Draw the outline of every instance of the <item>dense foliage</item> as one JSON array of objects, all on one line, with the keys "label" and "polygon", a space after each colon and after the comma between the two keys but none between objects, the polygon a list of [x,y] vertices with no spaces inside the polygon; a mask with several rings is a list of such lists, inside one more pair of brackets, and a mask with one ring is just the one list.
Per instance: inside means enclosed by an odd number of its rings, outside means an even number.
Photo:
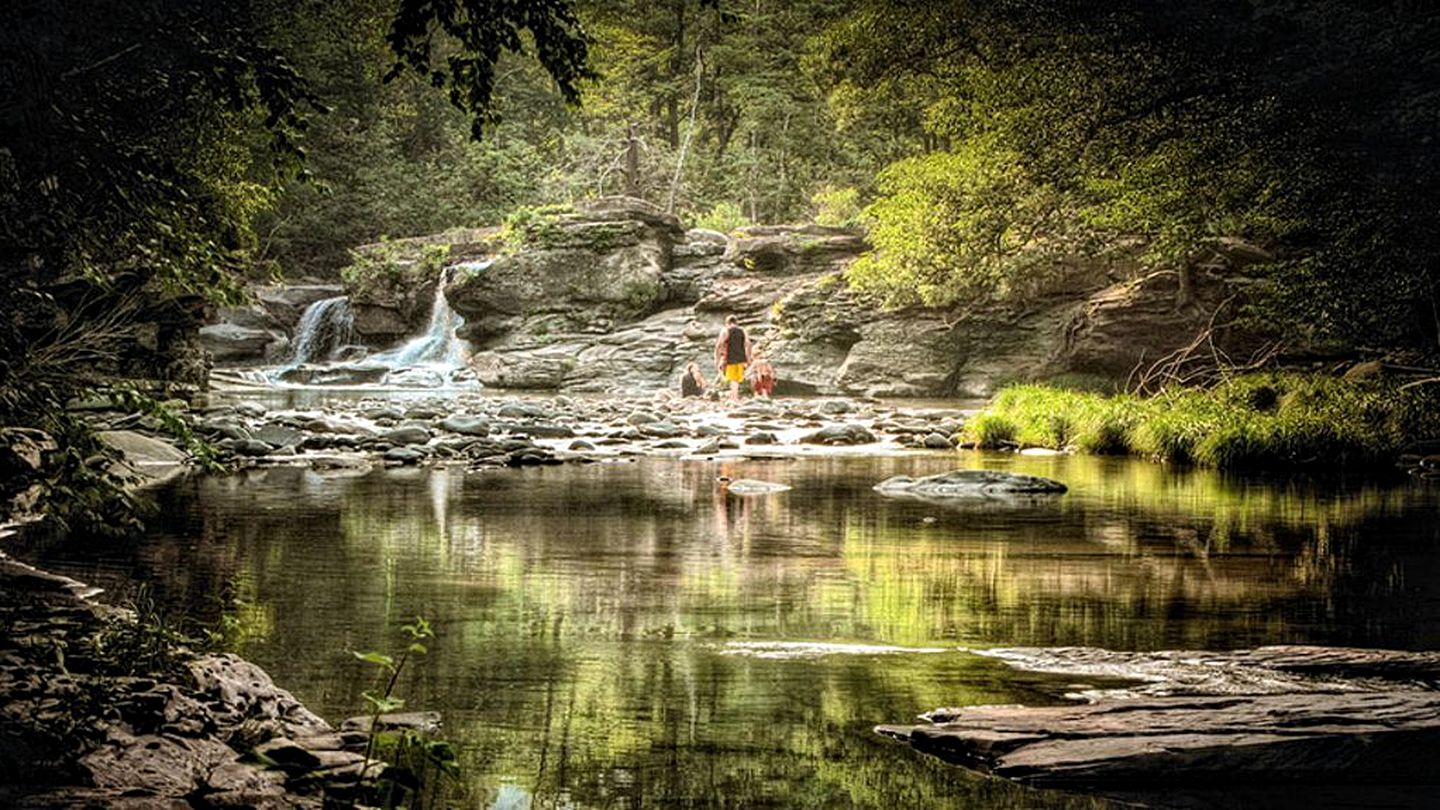
[{"label": "dense foliage", "polygon": [[835,79],[835,104],[864,110],[880,97],[919,109],[937,152],[906,158],[881,175],[882,196],[869,210],[877,252],[863,264],[857,278],[899,297],[946,303],[979,290],[1000,292],[1044,264],[1037,255],[1087,251],[1120,237],[1142,237],[1151,260],[1182,264],[1209,238],[1236,236],[1278,251],[1267,277],[1274,295],[1265,314],[1305,328],[1311,335],[1352,338],[1371,345],[1422,340],[1433,346],[1437,329],[1436,217],[1440,173],[1432,136],[1440,105],[1440,15],[1414,2],[1207,0],[1187,3],[1057,0],[869,2],[827,31],[817,61]]},{"label": "dense foliage", "polygon": [[[820,85],[802,65],[813,37],[844,15],[845,4],[834,2],[713,3],[700,0],[576,0],[573,15],[588,36],[588,70],[576,84],[556,90],[539,62],[501,52],[488,87],[485,128],[477,139],[465,97],[458,109],[430,87],[433,76],[407,70],[382,83],[393,59],[381,39],[392,0],[360,0],[347,4],[300,8],[287,28],[291,53],[336,113],[316,121],[308,141],[316,184],[289,189],[263,224],[265,259],[276,259],[286,275],[330,275],[345,263],[348,248],[386,236],[411,236],[461,226],[496,224],[518,207],[571,203],[590,196],[628,193],[670,208],[694,223],[726,228],[750,222],[800,221],[811,217],[815,196],[869,187],[879,167],[919,148],[912,131],[837,120]],[[440,60],[450,43],[435,42],[431,59]],[[584,106],[568,104],[579,91]]]},{"label": "dense foliage", "polygon": [[[1114,245],[1139,246],[1150,262],[1187,267],[1208,241],[1235,237],[1265,248],[1251,313],[1304,338],[1437,351],[1440,329],[1440,161],[1433,144],[1440,113],[1440,15],[1412,0],[1200,0],[1182,4],[1129,0],[770,0],[743,4],[711,0],[349,0],[345,2],[154,0],[16,0],[0,11],[0,377],[0,423],[67,428],[52,417],[103,368],[122,376],[171,375],[169,341],[194,325],[206,300],[234,300],[244,276],[335,274],[358,243],[504,221],[515,212],[612,193],[638,194],[708,228],[811,218],[829,224],[868,224],[876,251],[856,265],[850,279],[899,301],[938,304],[1024,294],[1037,279]],[[149,360],[125,347],[149,343]]]}]

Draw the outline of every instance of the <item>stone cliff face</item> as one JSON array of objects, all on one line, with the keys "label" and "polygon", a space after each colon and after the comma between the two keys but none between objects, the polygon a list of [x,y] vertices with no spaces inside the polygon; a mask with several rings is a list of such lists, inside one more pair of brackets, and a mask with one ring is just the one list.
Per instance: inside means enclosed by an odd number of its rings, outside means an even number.
[{"label": "stone cliff face", "polygon": [[[1133,369],[1187,346],[1205,327],[1225,322],[1237,306],[1225,273],[1246,263],[1220,250],[1182,286],[1177,271],[1145,272],[1128,254],[1071,264],[1047,287],[1033,290],[1020,302],[979,301],[952,309],[889,309],[845,283],[845,267],[868,248],[861,234],[818,226],[745,228],[730,235],[698,230],[682,231],[678,223],[637,200],[609,200],[546,226],[514,254],[452,281],[445,294],[467,323],[462,333],[476,349],[472,364],[484,384],[494,387],[609,392],[671,388],[688,362],[698,362],[707,375],[713,374],[712,343],[726,316],[734,313],[779,371],[778,393],[895,396],[987,396],[1001,383],[1079,373],[1123,380]],[[1245,346],[1254,341],[1228,328],[1216,329],[1218,345]]]},{"label": "stone cliff face", "polygon": [[670,296],[663,279],[673,264],[673,246],[685,233],[677,219],[639,206],[629,210],[598,207],[583,214],[568,214],[527,226],[517,237],[523,241],[521,247],[485,261],[459,264],[446,290],[446,298],[465,321],[459,336],[479,345],[495,340],[516,342],[562,334],[611,332],[623,324],[646,317],[661,308]]},{"label": "stone cliff face", "polygon": [[[894,396],[987,396],[1003,383],[1080,373],[1118,380],[1184,347],[1210,327],[1217,347],[1242,360],[1257,342],[1227,325],[1238,308],[1236,270],[1267,257],[1240,243],[1217,243],[1185,270],[1145,270],[1128,250],[1082,261],[1059,261],[1052,279],[1007,302],[979,300],[948,308],[890,309],[846,284],[845,268],[869,247],[857,232],[811,225],[753,227],[726,234],[682,227],[677,219],[640,200],[610,197],[584,204],[578,211],[538,217],[508,230],[480,229],[385,243],[356,251],[369,266],[346,278],[357,336],[373,348],[386,348],[423,326],[437,283],[464,323],[458,331],[474,351],[469,363],[482,383],[495,388],[631,393],[674,387],[687,362],[697,362],[707,376],[713,375],[712,344],[727,315],[735,314],[778,370],[777,393]],[[338,291],[295,287],[261,293],[259,305],[230,318],[230,331],[249,330],[251,363],[282,356],[304,305]]]}]

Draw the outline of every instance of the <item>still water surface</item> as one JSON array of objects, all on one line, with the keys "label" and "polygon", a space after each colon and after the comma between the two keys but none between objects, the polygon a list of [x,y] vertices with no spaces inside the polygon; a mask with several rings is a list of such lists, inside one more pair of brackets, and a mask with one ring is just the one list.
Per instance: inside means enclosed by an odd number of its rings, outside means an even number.
[{"label": "still water surface", "polygon": [[[477,807],[1090,807],[1104,801],[1022,789],[950,768],[872,734],[875,723],[902,722],[933,707],[997,702],[1054,703],[1077,684],[1071,679],[1021,673],[956,647],[1092,645],[1115,649],[1228,648],[1291,642],[1440,649],[1440,488],[1412,482],[1268,481],[1180,471],[1126,459],[962,455],[960,464],[1054,476],[1072,491],[1050,503],[956,508],[880,497],[870,487],[888,476],[953,470],[955,455],[717,463],[654,458],[633,463],[480,472],[398,469],[346,475],[283,467],[184,479],[160,491],[157,531],[136,544],[30,541],[15,554],[123,595],[147,581],[164,603],[204,617],[227,586],[239,595],[245,654],[329,720],[361,713],[372,673],[349,652],[396,647],[398,625],[419,614],[432,621],[438,636],[398,690],[412,709],[440,710],[466,767],[456,804]],[[714,484],[721,474],[783,482],[794,490],[764,497],[730,496]]]}]

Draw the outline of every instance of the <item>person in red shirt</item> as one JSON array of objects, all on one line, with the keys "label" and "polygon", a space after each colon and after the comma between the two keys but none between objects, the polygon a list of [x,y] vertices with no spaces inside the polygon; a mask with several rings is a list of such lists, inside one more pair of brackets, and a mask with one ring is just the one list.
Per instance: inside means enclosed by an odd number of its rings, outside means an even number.
[{"label": "person in red shirt", "polygon": [[773,394],[776,378],[775,371],[772,365],[761,355],[757,353],[749,369],[751,377],[751,385],[754,396],[768,398]]}]

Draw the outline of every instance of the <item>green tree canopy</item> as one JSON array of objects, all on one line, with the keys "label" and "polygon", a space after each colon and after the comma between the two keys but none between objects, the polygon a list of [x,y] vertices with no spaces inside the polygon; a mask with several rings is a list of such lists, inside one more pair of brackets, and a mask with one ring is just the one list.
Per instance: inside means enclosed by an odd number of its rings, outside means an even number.
[{"label": "green tree canopy", "polygon": [[1179,4],[1124,0],[993,0],[870,2],[826,31],[816,62],[832,79],[831,102],[843,111],[866,107],[870,98],[901,99],[923,112],[923,126],[941,155],[911,159],[884,174],[884,196],[872,209],[877,250],[860,277],[892,292],[945,302],[1041,265],[1009,260],[1009,271],[996,274],[996,265],[1051,242],[1070,249],[1098,238],[1143,237],[1154,261],[1180,262],[1208,238],[1236,235],[1277,250],[1269,315],[1313,327],[1316,333],[1374,342],[1435,340],[1437,217],[1440,183],[1432,135],[1440,110],[1440,16],[1413,2],[1208,0]]}]

